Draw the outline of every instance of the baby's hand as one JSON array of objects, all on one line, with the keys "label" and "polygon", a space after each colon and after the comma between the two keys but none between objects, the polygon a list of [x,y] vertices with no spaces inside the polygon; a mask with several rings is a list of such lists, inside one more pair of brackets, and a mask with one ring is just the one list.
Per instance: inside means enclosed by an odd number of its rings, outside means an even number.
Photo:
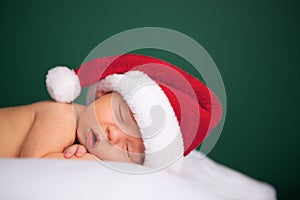
[{"label": "baby's hand", "polygon": [[74,144],[70,146],[66,148],[65,147],[63,154],[65,158],[70,158],[75,155],[76,157],[80,157],[84,154],[87,153],[87,150],[83,145],[79,144]]}]

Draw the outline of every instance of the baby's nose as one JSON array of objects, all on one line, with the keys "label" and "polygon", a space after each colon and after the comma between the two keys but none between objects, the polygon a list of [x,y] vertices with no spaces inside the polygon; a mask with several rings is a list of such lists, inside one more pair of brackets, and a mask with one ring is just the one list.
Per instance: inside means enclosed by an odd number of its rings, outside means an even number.
[{"label": "baby's nose", "polygon": [[122,144],[124,140],[126,137],[126,135],[122,133],[122,131],[117,127],[112,125],[112,126],[107,127],[106,134],[107,132],[107,138],[109,142],[113,145],[117,145]]}]

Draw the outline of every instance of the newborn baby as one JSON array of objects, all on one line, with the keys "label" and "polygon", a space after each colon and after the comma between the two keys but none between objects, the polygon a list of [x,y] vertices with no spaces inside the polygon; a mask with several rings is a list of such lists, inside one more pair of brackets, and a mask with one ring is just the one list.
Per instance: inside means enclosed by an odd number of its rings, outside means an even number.
[{"label": "newborn baby", "polygon": [[[66,104],[48,101],[40,102],[25,106],[5,108],[0,108],[0,126],[2,130],[0,134],[0,139],[1,143],[0,150],[0,157],[23,157],[46,158],[94,159],[93,154],[102,160],[121,161],[142,164],[144,157],[144,148],[138,127],[127,104],[119,94],[115,92],[107,93],[99,92],[97,99],[86,107],[78,104]],[[74,144],[76,137],[81,144]]]},{"label": "newborn baby", "polygon": [[[222,106],[216,95],[202,82],[174,65],[152,57],[134,54],[126,54],[99,58],[84,63],[74,71],[66,67],[59,66],[49,70],[46,79],[47,89],[50,95],[56,102],[39,102],[32,105],[0,109],[0,126],[2,130],[0,134],[1,145],[0,150],[0,157],[66,158],[79,159],[91,159],[98,158],[102,160],[130,162],[144,165],[154,169],[160,169],[165,168],[176,173],[180,172],[182,158],[200,145],[206,137],[219,122],[222,114]],[[87,107],[72,103],[79,95],[82,88],[92,88],[96,86],[92,96],[86,95],[90,103]]]}]

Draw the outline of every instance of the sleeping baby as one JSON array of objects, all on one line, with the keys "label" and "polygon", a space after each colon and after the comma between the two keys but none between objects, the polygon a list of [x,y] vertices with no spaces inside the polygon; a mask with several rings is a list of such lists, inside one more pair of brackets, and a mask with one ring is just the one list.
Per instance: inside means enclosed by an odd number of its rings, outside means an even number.
[{"label": "sleeping baby", "polygon": [[[114,92],[105,94],[99,91],[97,99],[86,107],[78,104],[66,104],[48,101],[40,102],[25,106],[6,108],[0,109],[0,125],[2,129],[0,136],[2,143],[0,147],[0,157],[23,157],[46,158],[58,158],[91,159],[95,158],[91,154],[95,155],[101,159],[106,160],[130,162],[141,164],[143,163],[144,146],[140,135],[138,127],[127,104],[119,94]],[[81,144],[73,144],[76,137]]]},{"label": "sleeping baby", "polygon": [[[159,169],[166,167],[177,169],[179,161],[200,145],[207,136],[220,120],[222,112],[222,107],[216,95],[199,80],[174,65],[152,57],[134,54],[125,54],[100,58],[84,63],[74,71],[64,67],[56,67],[48,71],[46,79],[48,92],[55,101],[45,101],[28,105],[0,109],[0,125],[2,129],[0,136],[2,143],[0,147],[0,157],[60,158],[65,159],[96,159],[140,164]],[[89,102],[87,106],[72,103],[80,94],[81,88],[90,86],[93,88],[92,95],[88,94]]]}]

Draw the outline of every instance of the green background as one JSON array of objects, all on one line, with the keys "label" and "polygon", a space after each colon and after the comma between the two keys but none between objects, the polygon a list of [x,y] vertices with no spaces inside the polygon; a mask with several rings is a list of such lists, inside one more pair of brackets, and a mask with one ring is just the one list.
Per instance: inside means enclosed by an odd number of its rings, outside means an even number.
[{"label": "green background", "polygon": [[[298,148],[300,138],[298,125],[299,121],[299,45],[299,3],[295,1],[277,1],[273,0],[263,1],[214,1],[210,0],[200,1],[154,1],[74,1],[1,1],[0,5],[1,49],[1,71],[0,86],[1,94],[0,103],[1,107],[31,103],[49,98],[45,88],[44,78],[48,69],[55,65],[67,65],[73,68],[81,64],[88,53],[97,45],[109,37],[123,31],[134,28],[151,26],[168,28],[184,33],[197,41],[204,47],[214,60],[219,69],[225,85],[227,96],[227,116],[222,134],[217,144],[209,156],[217,161],[257,179],[268,182],[276,187],[279,199],[290,199],[300,194],[298,188],[299,184],[300,154]],[[176,64],[176,60],[166,54],[162,53],[165,59]]]}]

